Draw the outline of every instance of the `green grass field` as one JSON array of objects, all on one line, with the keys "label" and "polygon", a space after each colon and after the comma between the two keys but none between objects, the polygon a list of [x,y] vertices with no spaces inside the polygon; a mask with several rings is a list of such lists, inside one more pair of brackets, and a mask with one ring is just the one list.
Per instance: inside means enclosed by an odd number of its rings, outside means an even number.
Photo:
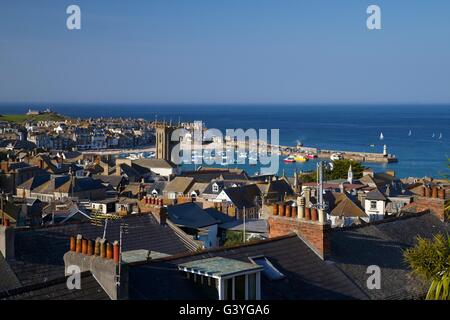
[{"label": "green grass field", "polygon": [[55,114],[43,114],[37,115],[15,114],[6,114],[4,115],[0,115],[0,121],[4,121],[17,123],[21,124],[31,120],[38,121],[61,121],[65,119],[63,116]]}]

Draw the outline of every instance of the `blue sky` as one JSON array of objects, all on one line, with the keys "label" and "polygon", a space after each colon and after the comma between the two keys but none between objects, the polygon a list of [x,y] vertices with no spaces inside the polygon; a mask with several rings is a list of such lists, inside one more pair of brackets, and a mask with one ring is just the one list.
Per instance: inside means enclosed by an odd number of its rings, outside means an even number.
[{"label": "blue sky", "polygon": [[[450,0],[421,1],[413,0],[366,1],[362,0],[151,0],[143,1],[97,0],[71,1],[61,0],[0,0],[0,102],[139,103],[443,103],[450,103]],[[82,9],[82,30],[69,32],[66,27],[66,6],[77,3]],[[382,11],[382,30],[370,31],[366,28],[366,9],[369,4],[378,4]]]}]

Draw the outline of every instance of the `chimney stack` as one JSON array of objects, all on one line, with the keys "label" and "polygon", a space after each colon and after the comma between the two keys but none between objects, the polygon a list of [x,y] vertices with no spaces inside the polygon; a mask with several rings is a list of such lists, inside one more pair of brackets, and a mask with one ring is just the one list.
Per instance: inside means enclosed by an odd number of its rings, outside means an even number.
[{"label": "chimney stack", "polygon": [[436,185],[432,187],[432,198],[438,198],[438,188]]},{"label": "chimney stack", "polygon": [[64,255],[64,261],[66,269],[66,276],[68,266],[75,265],[79,267],[81,272],[90,271],[102,287],[112,300],[128,299],[128,270],[127,265],[121,262],[120,257],[120,249],[118,240],[111,243],[104,239],[97,238],[95,241],[88,239],[83,239],[81,235],[78,235],[75,241],[75,237],[70,237],[70,246],[71,250]]},{"label": "chimney stack", "polygon": [[15,228],[11,226],[9,226],[9,219],[4,219],[4,225],[0,225],[0,251],[5,259],[7,260],[14,259],[15,257]]},{"label": "chimney stack", "polygon": [[[325,210],[314,207],[305,206],[305,198],[301,197],[297,197],[297,207],[288,204],[285,212],[283,203],[279,207],[279,215],[272,214],[268,219],[269,229],[269,238],[285,235],[291,233],[296,233],[320,258],[325,259],[329,255],[330,247],[330,234],[331,226],[327,220]],[[295,214],[295,207],[297,210],[298,214]],[[294,209],[294,215],[292,213]]]}]

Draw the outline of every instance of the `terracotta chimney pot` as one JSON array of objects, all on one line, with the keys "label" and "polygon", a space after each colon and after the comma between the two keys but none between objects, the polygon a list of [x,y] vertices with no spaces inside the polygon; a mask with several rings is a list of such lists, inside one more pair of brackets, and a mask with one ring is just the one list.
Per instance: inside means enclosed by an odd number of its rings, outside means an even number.
[{"label": "terracotta chimney pot", "polygon": [[71,236],[70,239],[70,251],[75,252],[76,250],[76,240],[74,236]]},{"label": "terracotta chimney pot", "polygon": [[119,242],[117,241],[116,240],[113,244],[113,256],[114,260],[118,265],[120,258]]},{"label": "terracotta chimney pot", "polygon": [[92,240],[88,240],[87,249],[87,255],[92,256],[94,253],[94,245]]},{"label": "terracotta chimney pot", "polygon": [[316,208],[312,208],[311,213],[311,220],[314,221],[318,221],[318,213]]},{"label": "terracotta chimney pot", "polygon": [[277,203],[276,202],[273,206],[273,215],[276,216],[278,215],[279,207]]},{"label": "terracotta chimney pot", "polygon": [[109,243],[107,243],[106,246],[106,258],[109,259],[113,259],[113,248],[111,244]]},{"label": "terracotta chimney pot", "polygon": [[438,188],[437,186],[433,186],[432,189],[432,198],[438,198]]},{"label": "terracotta chimney pot", "polygon": [[96,238],[95,242],[94,255],[96,256],[100,256],[100,238]]},{"label": "terracotta chimney pot", "polygon": [[305,220],[311,220],[311,211],[309,207],[306,207],[305,210]]},{"label": "terracotta chimney pot", "polygon": [[445,200],[445,189],[441,188],[442,189],[439,189],[438,193],[438,197],[441,199]]},{"label": "terracotta chimney pot", "polygon": [[87,255],[88,249],[88,240],[86,239],[82,239],[82,253],[86,255]]},{"label": "terracotta chimney pot", "polygon": [[285,204],[281,204],[279,207],[279,215],[284,217],[285,215]]},{"label": "terracotta chimney pot", "polygon": [[76,252],[78,253],[82,253],[82,237],[81,235],[77,235],[76,242]]},{"label": "terracotta chimney pot", "polygon": [[286,217],[291,217],[291,207],[290,205],[286,205],[286,208],[285,213]]},{"label": "terracotta chimney pot", "polygon": [[100,257],[105,258],[106,258],[106,241],[105,239],[101,239],[100,242]]},{"label": "terracotta chimney pot", "polygon": [[291,215],[293,218],[297,218],[298,214],[298,208],[296,206],[292,206],[291,211]]}]

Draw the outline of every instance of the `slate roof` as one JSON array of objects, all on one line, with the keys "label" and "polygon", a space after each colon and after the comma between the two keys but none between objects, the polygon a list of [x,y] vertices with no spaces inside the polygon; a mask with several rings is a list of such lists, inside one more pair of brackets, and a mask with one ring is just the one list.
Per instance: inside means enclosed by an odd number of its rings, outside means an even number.
[{"label": "slate roof", "polygon": [[49,282],[20,288],[4,292],[0,292],[0,300],[109,300],[110,298],[90,272],[82,272],[80,281],[81,285],[80,289],[69,290],[67,287],[67,278],[63,277],[49,281]]},{"label": "slate roof", "polygon": [[156,181],[152,183],[151,183],[146,186],[146,190],[148,194],[151,194],[152,191],[155,190],[159,193],[157,194],[161,194],[165,188],[167,184],[167,181]]},{"label": "slate roof", "polygon": [[294,193],[291,187],[287,181],[283,179],[277,179],[279,180],[271,181],[269,183],[269,188],[268,186],[267,194],[275,193],[283,196],[286,195],[291,195]]},{"label": "slate roof", "polygon": [[73,185],[73,192],[80,192],[84,191],[102,189],[106,189],[99,180],[92,179],[91,177],[73,177],[66,175],[56,176],[48,180],[48,175],[43,176],[39,175],[27,181],[18,188],[30,189],[32,192],[41,193],[65,192],[66,193],[72,192],[72,183]]},{"label": "slate roof", "polygon": [[198,205],[194,202],[190,202],[186,203],[167,207],[168,215],[170,221],[176,225],[191,228],[201,228],[220,223],[212,217],[204,210]]},{"label": "slate roof", "polygon": [[372,191],[371,191],[366,195],[366,199],[369,200],[374,200],[385,201],[387,200],[385,196],[377,189],[376,189]]},{"label": "slate roof", "polygon": [[331,195],[335,200],[333,205],[334,207],[329,215],[333,216],[342,217],[342,216],[347,217],[368,217],[364,210],[361,208],[354,202],[345,194],[332,192]]},{"label": "slate roof", "polygon": [[[86,238],[93,239],[103,236],[104,227],[94,225],[89,222],[75,223],[55,226],[22,230],[16,229],[15,242],[15,259],[7,262],[23,286],[47,281],[60,277],[64,274],[64,267],[63,256],[69,249],[69,237],[74,235],[81,234]],[[178,254],[190,251],[190,244],[183,239],[169,226],[161,226],[152,215],[132,215],[119,220],[108,220],[106,238],[110,241],[118,240],[121,222],[125,227],[123,238],[123,251],[143,249],[169,254]]]},{"label": "slate roof", "polygon": [[176,168],[175,164],[167,160],[161,159],[147,159],[143,159],[133,160],[132,163],[142,167],[149,168],[147,169],[156,168]]},{"label": "slate roof", "polygon": [[51,179],[51,175],[46,173],[47,174],[37,175],[36,175],[31,178],[20,185],[19,184],[18,188],[21,188],[29,190],[33,190],[37,187],[50,180]]},{"label": "slate roof", "polygon": [[194,178],[196,182],[208,183],[215,179],[230,180],[248,180],[247,174],[242,170],[231,169],[209,168],[201,169],[195,171],[183,171],[180,176],[190,177]]},{"label": "slate roof", "polygon": [[216,290],[201,288],[187,279],[184,273],[178,270],[178,265],[202,259],[221,257],[250,263],[249,257],[264,255],[274,266],[286,276],[283,280],[271,281],[263,276],[261,278],[261,296],[262,300],[309,299],[365,299],[363,292],[358,288],[333,264],[322,260],[295,234],[242,246],[229,248],[213,249],[205,252],[177,258],[165,258],[143,264],[130,265],[130,282],[129,286],[131,299],[150,299],[163,300],[178,299],[182,300],[203,299],[217,299]]},{"label": "slate roof", "polygon": [[91,178],[98,180],[99,180],[103,183],[107,183],[111,185],[112,187],[116,188],[121,184],[123,180],[125,180],[123,176],[111,175],[95,175]]},{"label": "slate roof", "polygon": [[119,165],[121,170],[121,173],[125,174],[126,176],[130,178],[133,177],[139,177],[141,176],[141,172],[139,172],[134,168],[125,163],[123,163]]},{"label": "slate roof", "polygon": [[[203,192],[205,194],[219,194],[223,189],[228,188],[240,186],[245,185],[245,181],[227,180],[212,180],[207,186]],[[213,184],[217,184],[219,188],[217,192],[213,191]]]},{"label": "slate roof", "polygon": [[[246,232],[255,233],[268,234],[268,225],[267,220],[263,219],[253,219],[251,220],[246,220],[245,227]],[[229,222],[219,225],[220,228],[233,231],[243,231],[244,226],[243,221],[244,220],[235,220],[230,222]]]},{"label": "slate roof", "polygon": [[236,220],[235,219],[234,217],[229,216],[226,214],[214,208],[207,208],[203,210],[209,214],[207,215],[209,215],[220,223],[224,223],[232,221]]},{"label": "slate roof", "polygon": [[205,189],[206,189],[209,184],[207,183],[205,183],[195,182],[190,188],[188,191],[189,195],[190,194],[195,191],[198,195],[199,195],[203,194]]},{"label": "slate roof", "polygon": [[244,186],[228,188],[223,190],[230,199],[233,204],[238,208],[241,209],[245,207],[250,208],[255,207],[256,203],[255,204],[256,197],[261,196],[260,189],[254,184]]},{"label": "slate roof", "polygon": [[174,179],[167,183],[165,187],[164,192],[170,192],[181,193],[185,194],[193,184],[194,183],[194,179],[190,177],[175,177]]},{"label": "slate roof", "polygon": [[20,283],[14,273],[11,269],[9,265],[4,258],[1,252],[0,253],[0,292],[13,289],[19,287],[20,287]]},{"label": "slate roof", "polygon": [[[403,258],[403,250],[414,245],[418,236],[429,238],[439,232],[443,233],[450,232],[449,224],[441,222],[438,218],[431,214],[412,215],[401,218],[385,220],[362,227],[338,229],[333,229],[332,238],[331,258],[342,271],[349,277],[372,299],[419,299],[425,296],[428,286],[419,279],[412,276]],[[367,267],[371,265],[378,265],[381,269],[381,290],[369,290],[366,285],[367,277]]]}]

